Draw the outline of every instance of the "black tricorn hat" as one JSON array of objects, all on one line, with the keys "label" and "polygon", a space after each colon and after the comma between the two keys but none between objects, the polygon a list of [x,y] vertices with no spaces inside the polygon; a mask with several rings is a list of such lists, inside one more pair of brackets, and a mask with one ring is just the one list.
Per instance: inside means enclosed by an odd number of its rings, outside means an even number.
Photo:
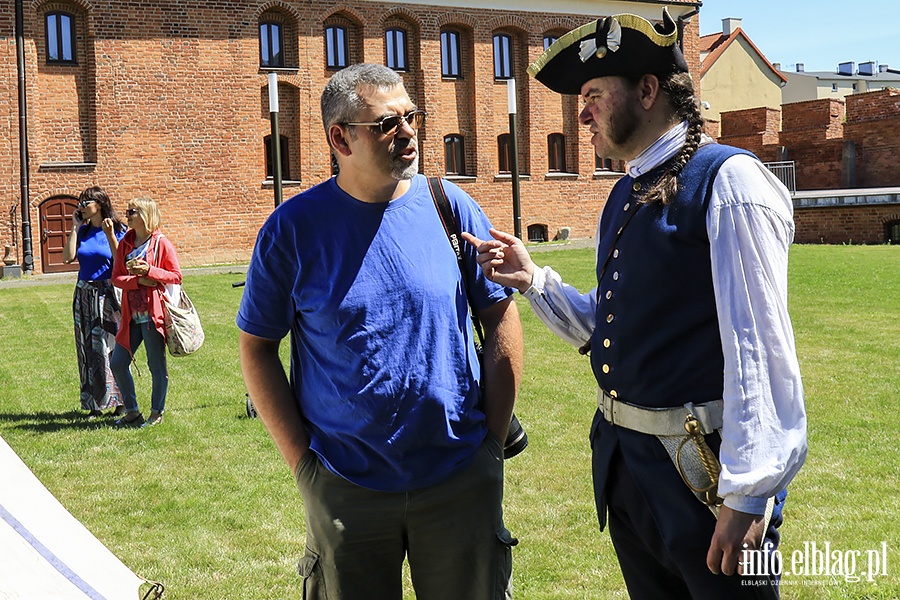
[{"label": "black tricorn hat", "polygon": [[640,16],[629,14],[621,14],[599,19],[566,33],[555,42],[527,69],[528,73],[552,90],[562,94],[579,94],[584,83],[597,77],[618,76],[638,78],[646,74],[662,76],[677,72],[688,72],[688,66],[677,43],[678,31],[675,23],[664,7],[662,23],[655,25]]}]

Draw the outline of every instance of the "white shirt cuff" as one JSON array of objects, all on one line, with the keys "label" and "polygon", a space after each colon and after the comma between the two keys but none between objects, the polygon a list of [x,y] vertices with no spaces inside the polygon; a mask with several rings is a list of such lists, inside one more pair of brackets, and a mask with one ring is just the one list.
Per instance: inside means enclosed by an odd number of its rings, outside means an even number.
[{"label": "white shirt cuff", "polygon": [[544,289],[546,276],[543,269],[535,267],[532,276],[532,281],[530,286],[526,291],[522,293],[523,296],[529,299],[542,293]]},{"label": "white shirt cuff", "polygon": [[757,497],[734,495],[728,495],[724,500],[724,505],[733,510],[749,514],[760,515],[765,514],[768,498],[762,497]]}]

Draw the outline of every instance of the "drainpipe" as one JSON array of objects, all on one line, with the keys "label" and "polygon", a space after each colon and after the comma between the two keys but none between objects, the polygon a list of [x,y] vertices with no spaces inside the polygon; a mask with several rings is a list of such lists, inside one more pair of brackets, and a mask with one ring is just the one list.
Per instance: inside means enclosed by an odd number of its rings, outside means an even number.
[{"label": "drainpipe", "polygon": [[23,0],[16,0],[15,17],[18,86],[19,130],[21,207],[22,219],[22,255],[23,271],[28,272],[33,271],[34,265],[31,232],[29,192],[29,164],[28,153],[26,95],[25,78],[24,34]]}]

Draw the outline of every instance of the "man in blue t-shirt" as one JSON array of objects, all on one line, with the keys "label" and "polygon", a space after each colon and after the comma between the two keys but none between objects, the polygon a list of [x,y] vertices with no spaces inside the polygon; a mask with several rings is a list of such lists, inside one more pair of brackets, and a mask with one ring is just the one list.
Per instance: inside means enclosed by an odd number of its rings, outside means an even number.
[{"label": "man in blue t-shirt", "polygon": [[[508,598],[511,569],[510,548],[515,542],[502,523],[503,449],[521,371],[523,333],[511,290],[488,281],[476,266],[474,250],[465,247],[468,272],[464,282],[425,178],[418,171],[418,132],[426,116],[411,101],[398,74],[382,65],[361,64],[334,73],[321,99],[324,127],[340,174],[279,205],[259,232],[238,317],[243,376],[257,412],[292,471],[302,495],[307,525],[306,553],[298,566],[308,598],[378,599],[399,599],[402,595],[402,562],[407,557],[416,594],[420,600]],[[457,186],[444,181],[446,195],[460,229],[487,237],[491,225],[477,204]],[[486,329],[484,374],[476,354],[468,302]],[[291,332],[290,380],[286,375],[278,354],[280,340]]]}]

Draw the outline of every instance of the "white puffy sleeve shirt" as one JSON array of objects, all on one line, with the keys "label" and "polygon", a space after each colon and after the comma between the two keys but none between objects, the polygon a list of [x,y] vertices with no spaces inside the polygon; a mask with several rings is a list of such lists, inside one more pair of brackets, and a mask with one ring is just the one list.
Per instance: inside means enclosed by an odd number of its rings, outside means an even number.
[{"label": "white puffy sleeve shirt", "polygon": [[[787,253],[793,238],[792,202],[788,191],[760,162],[746,155],[735,155],[724,162],[714,182],[707,218],[715,297],[724,357],[724,413],[720,459],[722,466],[718,492],[732,510],[762,515],[767,499],[784,489],[804,463],[807,449],[805,405],[792,327],[787,310]],[[560,338],[578,347],[588,341],[594,328],[596,290],[583,294],[565,283],[550,267],[535,270],[531,288],[524,293],[536,315]]]}]

